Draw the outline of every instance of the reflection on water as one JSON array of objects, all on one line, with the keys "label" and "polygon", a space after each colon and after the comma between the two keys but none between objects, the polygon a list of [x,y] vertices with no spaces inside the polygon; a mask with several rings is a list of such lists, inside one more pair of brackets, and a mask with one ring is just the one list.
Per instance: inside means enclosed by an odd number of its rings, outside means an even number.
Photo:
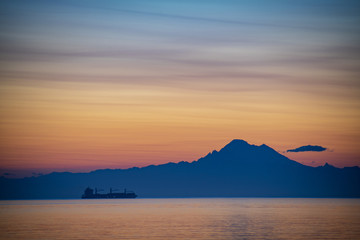
[{"label": "reflection on water", "polygon": [[360,239],[360,199],[286,199],[274,198],[270,199],[258,198],[241,198],[209,199],[114,199],[92,200],[49,200],[27,201],[0,201],[0,239],[222,239],[327,239]]}]

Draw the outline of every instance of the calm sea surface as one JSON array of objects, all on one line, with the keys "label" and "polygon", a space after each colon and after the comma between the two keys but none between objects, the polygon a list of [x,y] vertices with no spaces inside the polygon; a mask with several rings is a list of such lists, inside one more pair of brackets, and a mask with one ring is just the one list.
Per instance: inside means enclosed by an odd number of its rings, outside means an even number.
[{"label": "calm sea surface", "polygon": [[163,199],[71,200],[40,200],[18,201],[0,201],[0,239],[143,239],[222,239],[353,239],[360,239],[360,199],[297,199],[275,198],[205,198],[201,199]]}]

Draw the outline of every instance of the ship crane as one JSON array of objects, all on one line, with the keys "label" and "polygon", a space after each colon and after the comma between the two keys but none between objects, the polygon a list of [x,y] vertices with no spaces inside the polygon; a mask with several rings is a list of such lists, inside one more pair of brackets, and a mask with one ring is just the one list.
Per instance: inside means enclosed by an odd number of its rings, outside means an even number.
[{"label": "ship crane", "polygon": [[95,188],[95,194],[99,194],[97,193],[100,192],[105,191],[103,189],[99,189]]},{"label": "ship crane", "polygon": [[110,193],[112,193],[116,191],[119,191],[119,189],[114,189],[110,188]]}]

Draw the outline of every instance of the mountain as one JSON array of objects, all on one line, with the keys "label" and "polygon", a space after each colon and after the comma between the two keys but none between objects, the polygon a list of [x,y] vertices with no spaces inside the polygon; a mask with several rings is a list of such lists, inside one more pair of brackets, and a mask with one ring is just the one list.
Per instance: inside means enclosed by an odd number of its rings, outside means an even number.
[{"label": "mountain", "polygon": [[258,146],[249,144],[242,140],[233,140],[219,151],[215,151],[198,160],[191,163],[187,162],[171,163],[159,165],[152,165],[141,168],[97,170],[89,173],[82,173],[56,172],[42,176],[19,179],[0,178],[0,199],[43,199],[66,198],[79,198],[87,186],[94,187],[107,191],[111,187],[121,187],[133,190],[141,197],[360,197],[360,167],[337,168],[327,164],[320,167],[310,167],[291,160],[265,145]]}]

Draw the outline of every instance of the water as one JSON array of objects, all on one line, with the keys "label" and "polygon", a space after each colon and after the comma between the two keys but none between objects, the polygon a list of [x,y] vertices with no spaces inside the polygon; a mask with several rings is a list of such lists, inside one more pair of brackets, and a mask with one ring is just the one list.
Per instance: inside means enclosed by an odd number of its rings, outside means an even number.
[{"label": "water", "polygon": [[18,201],[0,201],[0,239],[105,239],[155,239],[159,240],[192,239],[306,239],[360,239],[360,199],[310,199],[262,198],[219,198],[205,199],[128,199],[78,200],[40,200]]}]

